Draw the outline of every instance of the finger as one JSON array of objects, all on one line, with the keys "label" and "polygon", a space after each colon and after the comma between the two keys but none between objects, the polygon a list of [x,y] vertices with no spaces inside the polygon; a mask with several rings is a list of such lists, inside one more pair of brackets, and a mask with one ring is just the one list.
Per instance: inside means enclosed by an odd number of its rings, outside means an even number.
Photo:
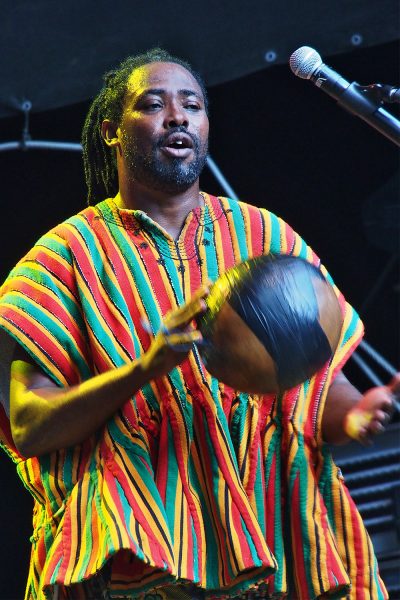
[{"label": "finger", "polygon": [[396,402],[396,395],[389,393],[388,393],[379,406],[380,412],[384,412],[388,421],[390,420],[394,413],[397,409]]},{"label": "finger", "polygon": [[172,349],[178,351],[186,352],[191,349],[194,343],[198,343],[202,341],[202,336],[200,332],[196,330],[189,332],[179,333],[175,333],[165,336],[165,343]]},{"label": "finger", "polygon": [[392,379],[389,383],[387,387],[388,387],[391,393],[396,394],[400,394],[400,373],[396,373]]},{"label": "finger", "polygon": [[390,419],[390,412],[383,410],[379,410],[379,409],[374,411],[373,420],[382,423],[382,425],[384,425],[388,423]]},{"label": "finger", "polygon": [[207,305],[204,299],[208,292],[208,288],[201,288],[191,300],[186,304],[168,315],[164,320],[164,324],[168,329],[172,329],[183,326],[190,323],[194,318],[196,316],[203,312],[207,309]]},{"label": "finger", "polygon": [[364,438],[368,435],[368,427],[372,418],[372,414],[366,411],[354,409],[349,412],[346,417],[344,423],[344,429],[346,433],[350,438],[364,442]]},{"label": "finger", "polygon": [[372,437],[385,431],[385,427],[384,426],[381,422],[374,419],[372,419],[368,425],[367,430],[367,435]]},{"label": "finger", "polygon": [[154,333],[151,325],[148,319],[147,319],[143,317],[141,320],[141,324],[144,330],[148,333],[152,335],[154,335]]},{"label": "finger", "polygon": [[364,446],[371,446],[373,445],[373,441],[372,437],[367,434],[369,433],[365,433],[357,439],[358,442]]}]

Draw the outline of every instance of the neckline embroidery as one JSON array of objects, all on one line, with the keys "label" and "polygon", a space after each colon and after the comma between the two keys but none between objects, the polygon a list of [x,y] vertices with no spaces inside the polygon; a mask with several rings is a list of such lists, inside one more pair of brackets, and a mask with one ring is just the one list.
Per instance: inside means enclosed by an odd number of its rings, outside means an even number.
[{"label": "neckline embroidery", "polygon": [[[198,256],[196,248],[201,244],[207,245],[211,242],[207,239],[207,233],[211,233],[213,223],[221,218],[224,213],[224,209],[215,199],[205,192],[200,192],[204,200],[204,204],[193,209],[188,213],[178,238],[174,240],[167,232],[147,215],[143,210],[119,209],[112,198],[105,200],[98,205],[99,218],[123,228],[134,238],[134,244],[145,249],[147,244],[157,249],[161,256],[174,260],[190,260]],[[189,249],[194,249],[188,257],[187,253]]]}]

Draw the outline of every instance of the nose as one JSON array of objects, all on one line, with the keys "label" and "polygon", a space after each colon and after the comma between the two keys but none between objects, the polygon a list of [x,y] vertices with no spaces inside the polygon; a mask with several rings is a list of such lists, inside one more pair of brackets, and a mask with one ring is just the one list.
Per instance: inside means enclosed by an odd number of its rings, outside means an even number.
[{"label": "nose", "polygon": [[170,103],[170,105],[165,117],[165,121],[164,124],[166,129],[182,126],[186,128],[189,126],[189,121],[186,112],[184,108],[181,104],[177,102]]}]

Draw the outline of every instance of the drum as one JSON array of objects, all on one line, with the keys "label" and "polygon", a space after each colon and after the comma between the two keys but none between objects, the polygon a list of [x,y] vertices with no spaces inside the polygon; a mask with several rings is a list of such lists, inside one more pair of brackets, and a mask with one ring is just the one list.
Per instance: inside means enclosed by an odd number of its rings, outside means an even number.
[{"label": "drum", "polygon": [[333,288],[325,279],[318,268],[300,258],[281,255],[266,255],[244,262],[226,272],[213,284],[206,300],[207,310],[199,320],[198,325],[204,339],[204,345],[200,347],[200,353],[208,371],[218,379],[236,390],[255,394],[276,393],[287,390],[310,378],[329,360],[337,347],[342,326],[342,315],[339,303]]}]

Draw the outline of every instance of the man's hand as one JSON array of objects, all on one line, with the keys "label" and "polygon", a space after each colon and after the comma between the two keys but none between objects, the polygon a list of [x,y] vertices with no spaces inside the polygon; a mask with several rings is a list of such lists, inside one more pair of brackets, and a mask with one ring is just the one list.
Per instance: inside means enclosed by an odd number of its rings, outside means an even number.
[{"label": "man's hand", "polygon": [[365,445],[369,445],[372,441],[373,436],[383,432],[390,419],[393,410],[394,396],[400,395],[400,373],[397,373],[393,378],[388,385],[375,387],[365,392],[359,401],[346,415],[343,422],[344,430],[349,437],[356,440]]},{"label": "man's hand", "polygon": [[201,340],[202,336],[191,324],[194,318],[203,312],[206,306],[204,299],[208,293],[208,288],[201,288],[187,304],[171,312],[166,316],[161,330],[154,339],[148,351],[133,362],[100,374],[75,386],[67,387],[58,387],[49,376],[45,374],[28,354],[18,344],[11,368],[10,397],[10,419],[12,435],[17,448],[24,457],[37,456],[79,443],[90,437],[94,432],[104,425],[113,414],[142,387],[151,380],[166,374],[185,359],[193,344]]},{"label": "man's hand", "polygon": [[400,373],[396,375],[388,385],[373,388],[362,394],[349,382],[342,372],[339,372],[329,389],[322,418],[322,434],[325,441],[332,444],[342,444],[347,443],[353,438],[363,444],[370,444],[373,436],[382,432],[389,421],[393,410],[393,395],[400,393]]},{"label": "man's hand", "polygon": [[209,293],[208,288],[202,287],[195,293],[190,302],[181,307],[170,312],[164,318],[162,327],[155,337],[149,349],[141,360],[141,367],[150,380],[167,373],[184,360],[195,343],[201,342],[203,338],[200,332],[194,328],[192,322],[195,317],[201,315],[206,309],[206,303],[204,299]]}]

